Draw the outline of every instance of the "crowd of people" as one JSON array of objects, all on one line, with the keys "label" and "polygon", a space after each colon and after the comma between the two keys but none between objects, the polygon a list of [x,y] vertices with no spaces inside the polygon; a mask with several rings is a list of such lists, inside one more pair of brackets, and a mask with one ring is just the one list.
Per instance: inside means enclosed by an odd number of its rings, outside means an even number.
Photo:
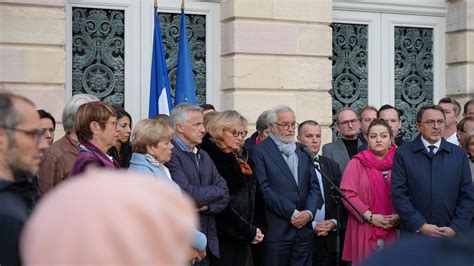
[{"label": "crowd of people", "polygon": [[322,126],[315,120],[297,121],[296,113],[289,106],[279,105],[262,113],[256,121],[256,132],[248,136],[248,120],[235,110],[216,111],[211,104],[200,106],[185,104],[174,106],[170,115],[162,115],[132,123],[132,117],[123,109],[100,101],[95,96],[80,94],[73,96],[63,110],[62,119],[65,135],[55,142],[56,119],[45,110],[36,110],[32,100],[10,93],[0,92],[0,251],[0,265],[116,264],[219,265],[360,265],[383,260],[383,254],[405,238],[416,235],[430,239],[456,239],[474,228],[472,220],[474,209],[474,99],[465,103],[463,115],[458,101],[448,97],[441,99],[437,105],[425,105],[417,112],[416,125],[419,134],[412,140],[405,139],[400,110],[390,105],[380,107],[366,106],[357,113],[349,107],[341,108],[336,115],[335,127],[339,138],[322,146]]}]

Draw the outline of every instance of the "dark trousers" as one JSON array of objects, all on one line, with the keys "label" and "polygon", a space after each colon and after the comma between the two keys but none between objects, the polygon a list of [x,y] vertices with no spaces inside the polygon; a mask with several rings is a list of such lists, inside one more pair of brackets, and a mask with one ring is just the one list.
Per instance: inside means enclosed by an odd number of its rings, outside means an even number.
[{"label": "dark trousers", "polygon": [[[335,232],[331,232],[332,236],[318,237],[315,236],[313,240],[312,253],[313,251],[313,266],[336,266],[337,259],[336,246],[335,248],[336,242],[336,237]],[[341,230],[340,252],[339,257],[339,266],[348,266],[346,261],[341,260],[343,243],[344,236],[345,230]],[[332,241],[327,241],[325,238],[328,237],[333,237]]]},{"label": "dark trousers", "polygon": [[263,243],[262,248],[262,255],[261,257],[262,265],[269,266],[310,266],[312,262],[311,250],[312,250],[312,238],[301,238],[297,237],[290,241],[267,242]]},{"label": "dark trousers", "polygon": [[219,247],[220,249],[220,258],[213,256],[210,257],[211,262],[210,265],[213,266],[246,266],[248,257],[250,254],[250,248],[248,244],[240,244],[220,243]]},{"label": "dark trousers", "polygon": [[313,251],[313,260],[312,265],[315,266],[335,266],[336,264],[337,258],[336,252],[332,252],[333,248],[328,247],[327,243],[324,238],[325,237],[315,237],[313,241],[313,245],[312,249]]}]

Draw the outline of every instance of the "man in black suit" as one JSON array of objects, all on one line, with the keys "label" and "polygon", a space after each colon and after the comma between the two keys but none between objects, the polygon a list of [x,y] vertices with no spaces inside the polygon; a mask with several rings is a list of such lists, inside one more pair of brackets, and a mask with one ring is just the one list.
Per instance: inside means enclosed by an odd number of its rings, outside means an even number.
[{"label": "man in black suit", "polygon": [[[331,190],[331,185],[321,175],[317,170],[316,172],[319,184],[323,193],[324,201],[325,202],[322,208],[318,209],[312,223],[314,232],[313,249],[313,265],[324,266],[336,265],[338,259],[336,251],[336,239],[337,235],[336,228],[344,224],[346,214],[345,210],[341,205],[340,210],[341,214],[338,221],[337,210],[338,206],[336,201],[332,197],[334,193]],[[317,156],[321,145],[321,127],[316,121],[308,120],[301,123],[298,128],[297,141],[308,146],[312,153],[315,166],[317,167],[339,187],[341,178],[341,174],[339,166],[336,162],[331,159],[321,156]],[[343,230],[340,230],[341,244],[344,237]]]}]

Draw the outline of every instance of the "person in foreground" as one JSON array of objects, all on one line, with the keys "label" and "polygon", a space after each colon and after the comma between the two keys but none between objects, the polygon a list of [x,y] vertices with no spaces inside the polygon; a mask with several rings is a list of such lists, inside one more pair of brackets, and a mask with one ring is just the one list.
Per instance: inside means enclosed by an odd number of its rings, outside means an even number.
[{"label": "person in foreground", "polygon": [[113,158],[106,154],[108,150],[114,145],[117,135],[116,129],[117,117],[117,113],[113,107],[103,102],[90,102],[79,107],[75,116],[74,129],[79,141],[80,152],[75,161],[70,174],[73,176],[81,173],[91,166],[98,167],[105,167],[119,169],[119,164]]},{"label": "person in foreground", "polygon": [[474,208],[474,204],[471,175],[468,159],[465,152],[459,147],[447,142],[442,137],[446,119],[444,111],[440,106],[430,105],[421,108],[418,113],[416,126],[420,134],[417,138],[399,148],[394,157],[393,169],[392,192],[393,203],[401,219],[401,235],[420,233],[432,237],[450,237],[467,230],[471,222]]},{"label": "person in foreground", "polygon": [[[249,255],[250,247],[250,243],[257,244],[263,240],[264,236],[261,229],[253,224],[256,183],[255,177],[252,170],[246,161],[247,157],[239,157],[239,153],[243,145],[243,141],[247,133],[246,129],[247,123],[246,119],[240,115],[237,111],[232,110],[228,110],[217,114],[208,121],[205,126],[209,134],[204,137],[201,148],[207,152],[214,163],[219,173],[226,181],[229,190],[230,200],[226,208],[220,213],[216,215],[217,232],[219,240],[220,257],[211,257],[211,265],[232,265],[236,266],[240,265],[245,266]],[[246,149],[241,153],[247,155]]]},{"label": "person in foreground", "polygon": [[368,131],[368,149],[363,151],[358,154],[349,162],[343,175],[340,187],[343,192],[359,211],[366,218],[368,222],[364,222],[357,212],[351,208],[347,202],[343,201],[349,213],[342,257],[343,260],[351,261],[352,265],[358,265],[372,253],[390,243],[396,240],[396,227],[399,222],[399,216],[395,212],[391,199],[390,187],[392,176],[392,167],[393,157],[396,149],[393,140],[393,134],[389,125],[383,119],[376,119],[370,123]]},{"label": "person in foreground", "polygon": [[21,238],[21,256],[25,265],[186,265],[190,249],[194,229],[197,225],[197,219],[191,200],[186,196],[181,195],[167,182],[152,179],[142,174],[113,171],[109,169],[95,169],[70,180],[49,193],[38,205],[26,226]]},{"label": "person in foreground", "polygon": [[282,104],[271,109],[267,115],[270,130],[269,137],[259,144],[254,146],[251,151],[254,169],[265,202],[267,223],[267,231],[262,245],[261,256],[263,265],[311,265],[312,261],[311,250],[313,231],[311,222],[317,209],[321,208],[323,201],[313,166],[307,155],[301,148],[300,144],[295,142],[295,133],[297,126],[295,114],[291,108]]},{"label": "person in foreground", "polygon": [[19,257],[18,241],[24,224],[35,204],[37,192],[33,182],[39,168],[40,160],[44,151],[48,146],[39,116],[33,103],[29,100],[20,96],[4,92],[0,92],[0,265],[21,265]]},{"label": "person in foreground", "polygon": [[[171,150],[174,146],[170,143],[174,133],[173,129],[169,124],[153,119],[143,119],[136,125],[132,134],[132,152],[129,170],[131,172],[139,172],[151,175],[156,178],[163,180],[175,188],[177,192],[181,193],[181,189],[171,178],[168,168],[163,164],[171,159]],[[192,247],[194,248],[190,259],[195,259],[200,260],[206,256],[205,252],[207,240],[204,234],[196,230]]]}]

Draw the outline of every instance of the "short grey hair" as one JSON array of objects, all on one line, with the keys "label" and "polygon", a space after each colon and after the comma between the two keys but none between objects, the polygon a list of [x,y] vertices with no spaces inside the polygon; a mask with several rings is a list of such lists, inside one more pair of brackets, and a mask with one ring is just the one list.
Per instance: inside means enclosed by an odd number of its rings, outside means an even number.
[{"label": "short grey hair", "polygon": [[64,130],[67,134],[73,131],[75,116],[76,113],[78,108],[82,105],[86,103],[98,101],[101,101],[96,96],[88,94],[75,94],[69,101],[64,108],[62,114],[62,121]]},{"label": "short grey hair", "polygon": [[256,124],[256,130],[260,132],[268,128],[268,122],[267,115],[269,111],[270,110],[265,110],[267,111],[262,112],[257,119]]},{"label": "short grey hair", "polygon": [[173,107],[170,117],[171,122],[174,129],[176,129],[176,125],[179,123],[183,123],[187,121],[188,119],[188,112],[194,111],[198,112],[202,112],[202,108],[198,106],[184,103],[183,104],[179,104]]},{"label": "short grey hair", "polygon": [[281,113],[285,113],[290,112],[294,114],[294,112],[289,106],[283,105],[278,105],[269,110],[266,117],[267,119],[267,124],[273,123],[277,122],[277,114]]}]

